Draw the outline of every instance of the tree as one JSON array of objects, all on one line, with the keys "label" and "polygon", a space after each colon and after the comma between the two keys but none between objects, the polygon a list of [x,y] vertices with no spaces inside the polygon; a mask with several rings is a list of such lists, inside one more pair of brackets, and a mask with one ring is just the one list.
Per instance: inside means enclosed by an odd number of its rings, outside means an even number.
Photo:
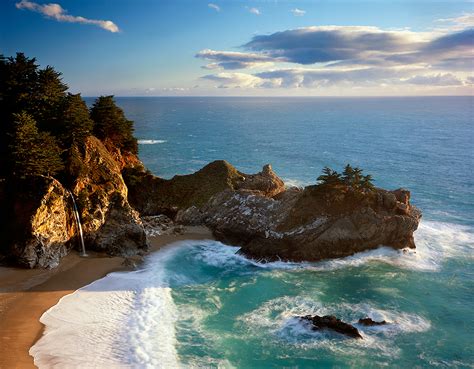
[{"label": "tree", "polygon": [[75,144],[79,144],[83,143],[86,137],[92,134],[94,123],[90,118],[89,109],[79,94],[68,94],[63,100],[61,109],[62,113],[62,119],[61,130],[59,134],[59,137],[64,147],[68,148]]},{"label": "tree", "polygon": [[48,133],[38,131],[35,120],[28,114],[24,112],[14,115],[15,130],[14,131],[12,144],[10,146],[14,175],[20,178],[25,178],[29,176],[49,175],[52,176],[63,169],[63,166],[60,155],[60,150],[54,138]]},{"label": "tree", "polygon": [[37,85],[33,94],[33,106],[28,112],[34,116],[39,126],[42,130],[46,130],[50,132],[54,135],[58,135],[61,129],[60,108],[62,102],[66,96],[66,92],[69,87],[63,83],[61,79],[61,73],[56,71],[50,66],[45,67],[47,68],[38,71]]},{"label": "tree", "polygon": [[372,182],[373,180],[372,176],[370,174],[362,177],[361,183],[360,186],[363,190],[371,191],[375,189],[375,187]]},{"label": "tree", "polygon": [[350,164],[347,164],[342,174],[344,183],[350,186],[352,185],[354,178],[354,170]]},{"label": "tree", "polygon": [[138,148],[137,141],[133,136],[133,122],[126,119],[123,110],[118,107],[115,103],[113,96],[100,96],[95,102],[91,110],[91,117],[94,122],[94,134],[100,139],[104,140],[109,139],[117,146],[133,153],[138,153]]},{"label": "tree", "polygon": [[323,174],[318,177],[317,180],[321,182],[322,185],[335,185],[340,184],[342,183],[341,176],[340,174],[326,166],[323,170]]}]

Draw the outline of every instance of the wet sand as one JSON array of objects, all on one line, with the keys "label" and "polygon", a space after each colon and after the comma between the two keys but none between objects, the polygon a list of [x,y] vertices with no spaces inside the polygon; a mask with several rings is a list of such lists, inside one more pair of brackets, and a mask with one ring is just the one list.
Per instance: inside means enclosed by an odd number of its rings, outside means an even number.
[{"label": "wet sand", "polygon": [[[82,258],[76,252],[72,252],[61,261],[59,268],[51,270],[27,270],[14,268],[0,267],[0,369],[29,368],[35,368],[32,357],[28,353],[29,349],[42,335],[43,326],[39,320],[43,313],[58,302],[60,298],[114,271],[130,270],[132,268],[122,265],[124,260],[122,257],[108,257],[97,254],[92,254],[87,258]],[[212,235],[206,228],[198,227],[189,227],[184,235],[164,235],[149,237],[152,252],[172,242],[187,240],[212,239]]]}]

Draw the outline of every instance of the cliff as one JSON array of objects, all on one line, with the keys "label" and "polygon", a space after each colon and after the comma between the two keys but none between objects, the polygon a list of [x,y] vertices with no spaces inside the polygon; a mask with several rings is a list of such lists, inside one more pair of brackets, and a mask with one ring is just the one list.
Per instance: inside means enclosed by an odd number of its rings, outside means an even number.
[{"label": "cliff", "polygon": [[[69,188],[76,198],[82,220],[86,249],[104,252],[110,255],[119,255],[128,256],[146,251],[148,247],[145,232],[138,213],[130,206],[127,199],[128,191],[121,174],[122,163],[129,160],[117,160],[120,151],[109,152],[101,141],[90,135],[81,147],[75,149],[73,168],[76,174]],[[4,185],[2,191],[2,203],[7,221],[1,233],[5,236],[0,249],[7,262],[26,267],[50,268],[57,266],[61,258],[78,244],[78,227],[74,218],[72,201],[68,190],[57,180],[50,177],[32,177],[25,181],[11,181]],[[135,157],[137,163],[141,162]]]}]

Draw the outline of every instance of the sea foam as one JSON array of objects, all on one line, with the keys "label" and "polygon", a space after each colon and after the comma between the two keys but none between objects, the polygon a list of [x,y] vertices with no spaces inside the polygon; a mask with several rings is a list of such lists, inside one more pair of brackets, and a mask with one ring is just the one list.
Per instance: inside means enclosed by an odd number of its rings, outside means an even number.
[{"label": "sea foam", "polygon": [[142,269],[135,272],[113,273],[62,298],[59,303],[44,313],[40,320],[46,327],[43,336],[30,350],[36,365],[42,368],[57,367],[80,368],[128,368],[132,367],[149,368],[176,368],[180,366],[176,350],[175,324],[176,318],[176,308],[173,301],[167,279],[166,263],[179,248],[171,247],[150,256]]},{"label": "sea foam", "polygon": [[138,140],[138,144],[143,144],[141,145],[148,144],[160,144],[168,142],[165,140],[146,139],[140,139],[142,140]]}]

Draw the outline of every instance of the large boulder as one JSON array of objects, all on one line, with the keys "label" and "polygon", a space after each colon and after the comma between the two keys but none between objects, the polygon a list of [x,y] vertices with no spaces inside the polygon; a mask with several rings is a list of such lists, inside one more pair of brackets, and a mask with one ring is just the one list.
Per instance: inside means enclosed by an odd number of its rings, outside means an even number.
[{"label": "large boulder", "polygon": [[[8,235],[4,241],[9,245],[5,253],[14,264],[30,268],[52,268],[57,266],[61,258],[67,254],[72,246],[72,240],[77,230],[74,218],[70,196],[63,186],[55,179],[48,177],[35,177],[28,180],[27,189],[21,187],[22,183],[16,183],[16,188],[8,192],[15,195],[8,202],[4,202],[8,209],[9,217],[5,219],[8,224]],[[34,187],[34,192],[27,190]]]},{"label": "large boulder", "polygon": [[169,180],[163,179],[137,168],[127,168],[124,172],[124,177],[129,190],[128,198],[132,206],[143,215],[150,215],[165,214],[173,218],[178,211],[194,206],[201,206],[207,203],[210,198],[226,190],[250,190],[254,193],[264,196],[273,196],[285,190],[284,182],[275,175],[270,165],[266,165],[260,173],[251,175],[240,172],[228,162],[221,160],[212,162],[195,173],[188,175],[178,175]]},{"label": "large boulder", "polygon": [[100,140],[91,135],[86,141],[83,149],[80,153],[82,165],[79,174],[72,187],[72,191],[77,199],[80,211],[83,229],[87,247],[99,251],[103,251],[113,255],[132,255],[148,249],[146,234],[138,213],[131,207],[127,200],[128,191],[121,173],[122,165],[120,160],[116,160]]},{"label": "large boulder", "polygon": [[407,247],[415,248],[413,236],[421,217],[421,212],[409,203],[409,192],[405,190],[388,191],[379,189],[363,193],[346,188],[328,189],[321,186],[308,186],[303,190],[292,188],[271,198],[248,190],[227,190],[216,195],[203,206],[194,206],[179,212],[176,218],[179,223],[196,225],[201,224],[211,228],[216,238],[224,242],[241,246],[240,252],[255,259],[263,260],[318,261],[324,259],[343,257],[384,245],[399,249]]}]

